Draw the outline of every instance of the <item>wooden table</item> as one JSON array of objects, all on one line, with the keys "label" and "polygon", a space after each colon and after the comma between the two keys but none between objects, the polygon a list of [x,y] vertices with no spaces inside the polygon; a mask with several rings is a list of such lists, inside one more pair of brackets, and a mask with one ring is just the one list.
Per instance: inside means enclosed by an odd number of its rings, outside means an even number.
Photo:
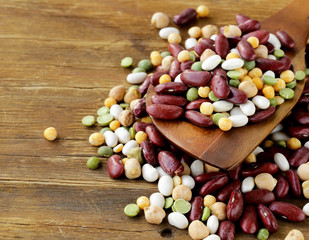
[{"label": "wooden table", "polygon": [[[103,167],[95,171],[89,170],[86,166],[87,158],[96,154],[96,148],[87,143],[89,135],[100,127],[86,128],[80,123],[84,115],[96,115],[96,110],[102,106],[110,87],[121,84],[128,85],[125,80],[129,70],[120,68],[120,60],[126,56],[132,56],[136,62],[141,59],[147,58],[152,50],[167,50],[167,42],[158,38],[158,31],[150,26],[150,18],[155,11],[162,11],[172,16],[188,7],[195,7],[203,3],[208,5],[211,12],[209,18],[197,21],[199,26],[211,23],[222,25],[234,22],[234,15],[239,12],[261,20],[272,14],[287,4],[290,0],[233,1],[229,0],[221,1],[212,0],[206,1],[151,1],[63,0],[0,0],[0,170],[0,239],[22,238],[27,239],[161,239],[167,237],[174,239],[190,239],[186,231],[173,228],[166,221],[161,225],[156,226],[146,223],[143,216],[131,219],[123,215],[123,209],[126,204],[134,202],[139,195],[148,196],[156,190],[156,184],[147,183],[142,180],[113,180],[108,177],[106,170],[106,159],[103,160]],[[272,235],[270,239],[282,239],[293,227],[302,230],[308,239],[309,235],[308,218],[305,222],[296,224],[279,221],[279,232]],[[50,126],[56,127],[59,133],[59,139],[50,143],[43,138],[44,129]],[[237,239],[257,239],[253,236],[237,234]],[[301,199],[293,202],[302,207],[306,201]],[[182,32],[186,36],[187,26]]]}]

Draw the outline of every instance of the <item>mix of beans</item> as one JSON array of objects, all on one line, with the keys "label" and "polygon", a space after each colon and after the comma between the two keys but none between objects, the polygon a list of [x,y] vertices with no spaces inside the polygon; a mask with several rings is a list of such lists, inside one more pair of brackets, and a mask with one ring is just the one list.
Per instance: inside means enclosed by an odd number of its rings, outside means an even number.
[{"label": "mix of beans", "polygon": [[[186,51],[179,44],[182,38],[177,28],[169,26],[169,17],[163,13],[159,12],[154,14],[151,20],[152,25],[160,29],[159,36],[169,41],[169,51],[161,52],[155,51],[150,54],[150,59],[141,60],[127,77],[127,81],[134,85],[127,89],[123,86],[117,86],[111,89],[101,108],[97,110],[98,117],[86,116],[81,121],[86,126],[91,126],[96,123],[103,127],[100,132],[91,133],[89,143],[98,147],[98,156],[107,158],[107,170],[110,177],[115,179],[124,177],[134,179],[141,177],[148,182],[157,182],[158,191],[148,196],[139,196],[135,203],[128,204],[123,210],[128,217],[135,217],[143,211],[146,221],[152,224],[160,224],[166,217],[169,224],[179,229],[187,229],[191,239],[221,240],[232,240],[239,225],[243,233],[254,234],[261,240],[268,239],[271,233],[278,231],[277,217],[294,222],[304,221],[309,214],[309,202],[302,208],[286,202],[285,198],[289,193],[297,198],[303,197],[309,200],[309,108],[309,80],[304,73],[299,71],[295,74],[290,70],[291,62],[284,54],[281,46],[290,49],[294,47],[294,43],[285,32],[279,31],[274,35],[264,30],[259,30],[260,23],[240,14],[236,16],[237,25],[231,25],[222,27],[219,34],[216,26],[208,25],[202,28],[195,26],[189,29],[190,38],[185,41]],[[188,155],[167,141],[152,123],[150,115],[166,119],[174,119],[183,116],[191,122],[204,127],[218,125],[224,132],[233,127],[239,127],[265,119],[275,112],[275,106],[283,103],[285,99],[292,99],[296,81],[306,78],[307,82],[301,98],[292,113],[272,131],[270,135],[234,170],[226,171],[218,169]],[[209,13],[207,6],[200,6],[196,9],[187,9],[174,17],[174,24],[181,25],[188,23],[199,17],[206,17]],[[146,107],[145,95],[150,84],[154,84],[156,93],[152,98],[152,106]],[[286,240],[304,239],[303,233],[295,229],[287,233]],[[101,160],[97,157],[90,157],[86,164],[91,170],[99,167]],[[131,67],[134,59],[127,57],[121,60],[121,67]],[[157,71],[152,74],[146,74],[155,67]]]}]

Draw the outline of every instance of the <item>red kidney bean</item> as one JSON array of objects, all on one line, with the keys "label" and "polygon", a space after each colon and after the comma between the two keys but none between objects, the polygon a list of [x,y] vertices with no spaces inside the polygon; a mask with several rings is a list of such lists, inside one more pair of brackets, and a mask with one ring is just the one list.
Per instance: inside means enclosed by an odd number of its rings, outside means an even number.
[{"label": "red kidney bean", "polygon": [[243,212],[243,208],[244,204],[242,194],[240,190],[234,190],[231,194],[227,207],[227,216],[228,220],[232,222],[236,222],[241,216]]},{"label": "red kidney bean", "polygon": [[281,199],[279,198],[283,198],[288,194],[289,188],[289,184],[287,180],[282,176],[278,176],[276,177],[277,181],[277,184],[274,190],[274,191],[276,198]]},{"label": "red kidney bean", "polygon": [[195,196],[192,201],[191,204],[191,210],[189,216],[189,221],[191,222],[195,220],[200,220],[200,219],[202,215],[203,209],[202,204],[203,206],[203,198],[199,196]]},{"label": "red kidney bean", "polygon": [[[302,93],[303,94],[309,93],[309,76],[306,76],[304,80],[305,81],[305,85]],[[307,48],[309,52],[309,48],[307,44]],[[307,57],[307,54],[306,55]]]},{"label": "red kidney bean", "polygon": [[169,51],[172,55],[172,57],[173,55],[176,59],[177,57],[180,51],[181,53],[181,51],[185,49],[179,44],[175,43],[171,43],[168,45],[168,49]]},{"label": "red kidney bean", "polygon": [[240,164],[235,168],[233,169],[228,171],[228,173],[229,177],[233,180],[238,180],[240,179],[240,175],[242,168],[242,164]]},{"label": "red kidney bean", "polygon": [[226,55],[228,54],[230,50],[229,47],[229,43],[227,39],[223,34],[219,33],[216,38],[215,41],[215,52],[223,58],[225,59]]},{"label": "red kidney bean", "polygon": [[275,49],[273,45],[271,43],[267,42],[263,44],[267,47],[268,50],[268,53],[273,53]]},{"label": "red kidney bean", "polygon": [[204,173],[199,175],[194,178],[195,182],[199,184],[204,184],[210,180],[214,179],[215,178],[220,177],[227,176],[226,173],[222,172],[211,172],[207,173]]},{"label": "red kidney bean", "polygon": [[124,167],[122,163],[121,162],[121,158],[120,156],[115,154],[108,158],[107,163],[107,170],[110,177],[115,179],[121,177],[124,172]]},{"label": "red kidney bean", "polygon": [[294,66],[291,65],[291,59],[289,57],[285,56],[281,58],[282,59],[277,60],[283,64],[283,66],[278,70],[274,72],[278,75],[283,71],[290,69],[290,68]]},{"label": "red kidney bean", "polygon": [[230,89],[226,79],[221,75],[217,74],[213,76],[211,80],[211,88],[214,93],[218,98],[223,99],[227,98],[228,97],[230,93]]},{"label": "red kidney bean", "polygon": [[289,132],[291,136],[299,139],[305,139],[309,137],[309,127],[307,126],[292,126],[290,127],[289,128]]},{"label": "red kidney bean", "polygon": [[159,83],[159,79],[163,74],[167,74],[169,72],[167,71],[162,71],[160,72],[156,72],[149,76],[149,80],[150,82],[153,86],[157,86]]},{"label": "red kidney bean", "polygon": [[166,140],[164,137],[158,130],[154,125],[150,125],[145,128],[145,131],[150,141],[154,144],[159,147],[165,147],[167,145]]},{"label": "red kidney bean", "polygon": [[276,35],[281,43],[282,45],[283,46],[289,49],[293,49],[295,46],[295,44],[292,38],[285,32],[281,30],[278,30],[276,33]]},{"label": "red kidney bean", "polygon": [[180,175],[184,170],[184,168],[180,161],[179,161],[174,153],[167,151],[160,151],[158,155],[158,160],[160,165],[165,172],[169,174],[176,175]]},{"label": "red kidney bean", "polygon": [[300,222],[305,220],[306,219],[306,215],[305,214],[301,209],[296,206],[295,205],[284,202],[274,202],[270,204],[269,209],[275,214],[273,215],[279,216],[290,221],[295,222]]},{"label": "red kidney bean", "polygon": [[188,90],[188,86],[181,82],[166,82],[168,83],[163,83],[156,86],[154,90],[155,90],[156,93],[167,94],[180,94],[184,93]]},{"label": "red kidney bean", "polygon": [[213,75],[221,75],[224,79],[229,80],[227,78],[227,74],[225,70],[220,67],[218,67],[213,70]]},{"label": "red kidney bean", "polygon": [[188,166],[190,166],[194,160],[195,159],[186,153],[183,153],[180,160],[185,162]]},{"label": "red kidney bean", "polygon": [[276,109],[274,106],[272,106],[268,107],[268,108],[264,110],[260,110],[258,111],[253,115],[249,117],[249,121],[253,123],[257,123],[263,121],[271,116],[275,113]]},{"label": "red kidney bean", "polygon": [[279,152],[279,153],[283,154],[288,160],[291,157],[292,153],[292,151],[290,149],[278,146],[272,146],[274,147],[270,147],[270,148],[266,150],[274,154]]},{"label": "red kidney bean", "polygon": [[157,151],[155,145],[149,141],[146,140],[141,142],[140,146],[142,150],[143,155],[146,161],[150,164],[154,166],[158,165],[157,164]]},{"label": "red kidney bean", "polygon": [[233,87],[229,86],[230,92],[228,96],[225,100],[232,103],[237,104],[242,104],[246,102],[248,98],[247,97],[246,93],[243,91]]},{"label": "red kidney bean", "polygon": [[210,100],[209,99],[201,98],[203,99],[199,99],[189,102],[186,106],[186,110],[198,110],[200,109],[200,105],[204,102],[210,102]]},{"label": "red kidney bean", "polygon": [[221,240],[233,240],[235,235],[235,226],[232,222],[228,221],[223,221],[222,223],[221,221],[218,231],[218,236],[219,236]]},{"label": "red kidney bean", "polygon": [[241,14],[237,14],[236,17],[236,23],[239,25],[247,21],[247,20],[251,20],[250,19],[248,16]]},{"label": "red kidney bean", "polygon": [[303,95],[303,97],[302,95],[299,101],[297,102],[300,104],[306,103],[305,104],[309,103],[309,96],[307,95]]},{"label": "red kidney bean", "polygon": [[136,132],[143,131],[145,132],[146,127],[150,125],[154,125],[151,123],[139,122],[135,122],[133,126],[133,127]]},{"label": "red kidney bean", "polygon": [[185,70],[180,76],[182,82],[188,85],[195,87],[199,87],[208,85],[209,82],[211,77],[211,73],[209,72],[203,71]]},{"label": "red kidney bean", "polygon": [[292,192],[295,197],[300,197],[302,194],[302,190],[299,177],[298,177],[297,173],[293,170],[289,170],[287,171],[286,172],[286,176],[291,188]]},{"label": "red kidney bean", "polygon": [[228,181],[229,181],[227,176],[221,176],[223,177],[219,177],[212,179],[204,184],[200,190],[199,193],[199,195],[203,197],[216,191],[220,189],[228,183]]},{"label": "red kidney bean", "polygon": [[187,104],[188,100],[185,98],[181,96],[177,96],[165,94],[156,94],[151,97],[151,102],[154,104],[165,104],[169,105],[184,106]]},{"label": "red kidney bean", "polygon": [[241,57],[248,61],[252,61],[256,59],[256,54],[252,45],[248,41],[242,40],[237,44],[237,48],[239,52]]},{"label": "red kidney bean", "polygon": [[232,192],[235,190],[236,190],[240,189],[241,185],[241,184],[240,180],[235,180],[231,182],[223,188],[221,189],[217,195],[217,200],[223,202],[227,201],[230,197]]},{"label": "red kidney bean", "polygon": [[239,42],[240,40],[241,42],[241,37],[235,36],[233,37],[228,37],[227,39],[229,43],[229,47],[231,48],[235,48]]},{"label": "red kidney bean", "polygon": [[180,13],[174,16],[173,20],[176,25],[183,25],[193,21],[196,19],[197,13],[195,9],[193,8],[188,8],[186,9]]},{"label": "red kidney bean", "polygon": [[207,49],[210,49],[214,51],[215,51],[214,45],[214,41],[211,39],[206,38],[202,38],[194,48],[194,50],[199,56],[203,54],[202,53]]},{"label": "red kidney bean", "polygon": [[300,113],[296,113],[294,116],[295,120],[300,124],[305,125],[309,125],[309,112],[298,112]]},{"label": "red kidney bean", "polygon": [[259,44],[263,44],[267,42],[269,37],[269,32],[266,30],[256,30],[258,31],[254,31],[246,34],[242,37],[242,40],[246,40],[250,37],[253,36],[258,38],[259,40]]},{"label": "red kidney bean", "polygon": [[274,193],[266,189],[257,189],[245,193],[243,194],[244,200],[245,203],[250,205],[251,204],[255,205],[258,204],[268,204],[274,201],[275,201],[275,197]]},{"label": "red kidney bean", "polygon": [[153,104],[149,106],[147,106],[146,110],[148,114],[155,118],[169,120],[176,119],[182,116],[183,112],[183,110],[181,107],[173,105],[157,104]]},{"label": "red kidney bean", "polygon": [[142,96],[146,94],[149,86],[150,86],[151,82],[150,81],[150,76],[147,76],[147,77],[143,83],[139,86],[139,91],[142,95]]},{"label": "red kidney bean", "polygon": [[177,157],[181,157],[183,153],[182,150],[181,150],[173,144],[169,143],[169,151],[170,151],[176,154]]},{"label": "red kidney bean", "polygon": [[299,167],[300,165],[309,161],[309,149],[306,147],[303,146],[294,151],[293,155],[290,157],[289,162],[292,167]]},{"label": "red kidney bean", "polygon": [[182,72],[183,71],[184,71],[188,69],[191,69],[192,64],[193,66],[194,61],[184,61],[186,62],[182,62],[180,67]]},{"label": "red kidney bean", "polygon": [[253,164],[249,167],[241,171],[241,173],[244,178],[247,177],[251,176],[254,177],[261,173],[268,173],[272,175],[276,173],[278,171],[278,167],[276,164],[267,162],[265,163],[257,163]]},{"label": "red kidney bean", "polygon": [[242,231],[248,234],[254,234],[256,231],[257,233],[258,227],[257,212],[255,207],[251,205],[245,207],[243,215],[240,220],[240,224]]},{"label": "red kidney bean", "polygon": [[274,157],[274,153],[268,152],[260,152],[256,157],[257,159],[257,163],[262,163],[271,162],[275,159],[273,159]]},{"label": "red kidney bean", "polygon": [[266,229],[271,232],[277,232],[278,228],[277,220],[276,219],[274,215],[269,208],[268,208],[264,205],[263,204],[259,204],[257,207],[258,213]]},{"label": "red kidney bean", "polygon": [[175,79],[177,76],[178,75],[182,72],[180,68],[181,64],[180,63],[176,58],[171,64],[169,72],[170,77],[173,79]]},{"label": "red kidney bean", "polygon": [[140,99],[136,105],[135,105],[133,109],[133,113],[136,117],[141,118],[147,115],[146,108],[146,100],[147,99],[144,98]]},{"label": "red kidney bean", "polygon": [[261,25],[259,21],[250,19],[238,25],[239,28],[241,29],[242,33],[243,34],[259,30],[261,27]]},{"label": "red kidney bean", "polygon": [[201,113],[197,111],[191,110],[187,110],[185,113],[185,118],[190,122],[198,126],[203,127],[209,127],[214,125],[213,121],[208,116],[204,115]]}]

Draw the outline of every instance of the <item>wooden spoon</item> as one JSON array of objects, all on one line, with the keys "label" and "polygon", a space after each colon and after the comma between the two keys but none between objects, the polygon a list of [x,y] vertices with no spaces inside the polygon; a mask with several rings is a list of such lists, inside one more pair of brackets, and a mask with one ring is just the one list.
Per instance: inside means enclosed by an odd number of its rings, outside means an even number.
[{"label": "wooden spoon", "polygon": [[[232,169],[241,163],[269,134],[285,117],[291,110],[297,102],[301,95],[304,85],[304,80],[296,84],[295,91],[295,95],[292,100],[288,100],[283,104],[278,107],[274,115],[262,122],[256,124],[252,124],[239,128],[234,128],[227,132],[223,132],[218,128],[202,128],[185,121],[180,120],[168,121],[153,118],[153,122],[161,133],[171,142],[178,147],[196,158],[204,161],[209,164],[222,169]],[[286,31],[295,40],[295,49],[286,53],[292,60],[295,71],[300,70],[305,70],[305,58],[304,58],[306,42],[308,38],[309,26],[308,20],[309,0],[294,0],[287,6],[269,18],[263,21],[261,29],[265,29],[270,32],[274,33],[278,30]],[[147,106],[151,105],[151,96],[155,93],[154,89],[151,85],[148,90],[146,102]]]}]

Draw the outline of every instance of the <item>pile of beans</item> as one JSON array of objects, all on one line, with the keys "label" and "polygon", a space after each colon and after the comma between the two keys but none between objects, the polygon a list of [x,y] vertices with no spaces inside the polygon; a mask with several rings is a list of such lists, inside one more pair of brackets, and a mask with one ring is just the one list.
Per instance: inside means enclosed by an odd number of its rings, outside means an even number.
[{"label": "pile of beans", "polygon": [[[187,229],[192,239],[223,240],[233,240],[238,225],[246,234],[257,234],[257,238],[261,240],[268,239],[269,234],[278,230],[276,217],[295,222],[304,221],[309,214],[309,203],[301,208],[284,201],[288,195],[309,199],[309,109],[309,78],[299,102],[293,111],[282,123],[277,126],[261,145],[254,150],[238,167],[230,171],[220,170],[191,157],[168,142],[152,123],[149,113],[159,114],[154,108],[159,104],[160,114],[165,111],[179,117],[183,116],[183,108],[186,109],[185,117],[190,121],[200,126],[206,122],[210,125],[217,124],[223,130],[228,130],[230,120],[233,127],[239,127],[256,115],[268,116],[265,112],[276,105],[280,105],[285,99],[290,99],[289,95],[267,97],[265,88],[278,92],[285,89],[290,93],[298,80],[305,79],[305,73],[299,72],[295,74],[289,70],[290,64],[278,44],[292,48],[292,44],[287,44],[284,40],[289,39],[285,33],[278,33],[276,37],[259,29],[259,23],[242,15],[237,15],[238,26],[230,25],[222,29],[223,34],[216,35],[217,27],[208,25],[201,29],[195,27],[189,28],[189,35],[194,39],[204,36],[200,41],[194,40],[186,41],[186,49],[194,48],[205,41],[206,48],[198,54],[181,49],[176,55],[176,49],[181,46],[173,41],[181,41],[178,28],[168,27],[169,19],[164,13],[155,13],[151,21],[154,26],[161,29],[159,33],[160,37],[168,39],[170,52],[152,52],[149,59],[140,60],[137,66],[127,77],[127,81],[132,84],[143,84],[139,86],[134,85],[127,89],[123,86],[117,86],[111,89],[103,107],[97,110],[98,117],[86,116],[81,121],[86,126],[91,126],[96,123],[103,127],[100,132],[91,133],[89,143],[98,147],[97,153],[98,157],[107,157],[107,170],[110,177],[115,179],[124,177],[134,179],[141,177],[148,182],[158,182],[158,191],[148,196],[139,196],[135,203],[128,204],[123,210],[128,217],[135,217],[143,211],[146,221],[152,224],[159,224],[167,217],[169,224],[179,229]],[[256,36],[263,49],[271,52],[271,45],[276,48],[278,60],[273,57],[260,58],[255,61],[243,61],[248,53],[238,48],[238,52],[230,50],[230,45],[244,44],[248,47],[251,42],[244,43],[244,34],[253,31],[262,31],[265,39],[259,39],[260,35]],[[183,25],[199,17],[206,17],[209,12],[207,6],[200,6],[196,9],[187,9],[174,17],[174,24]],[[213,73],[202,71],[204,63],[208,58],[202,53],[214,51],[212,62],[220,58]],[[151,82],[155,86],[157,94],[152,97],[152,109],[146,108],[145,94]],[[242,60],[245,65],[236,69],[224,69],[223,63]],[[86,164],[91,170],[100,167],[100,158],[91,156]],[[301,232],[295,229],[288,233],[286,240],[305,239]],[[209,76],[210,85],[194,86],[196,79],[205,79],[205,74]],[[134,59],[127,57],[120,62],[122,67],[131,67]],[[224,88],[229,90],[226,100],[219,100],[217,94]],[[254,96],[248,97],[248,89],[257,88],[258,78],[260,88]],[[182,51],[191,60],[181,62],[178,58]],[[220,55],[222,46],[226,47],[226,55],[234,56],[229,59]],[[225,34],[236,29],[240,29],[239,37]],[[247,101],[240,104],[227,99],[239,100],[239,96]],[[248,88],[238,89],[242,83],[251,84]],[[220,84],[212,86],[213,78],[219,79]],[[155,73],[147,75],[154,67],[158,67]],[[220,44],[226,40],[229,42],[228,47]],[[197,120],[201,116],[206,117],[211,120]],[[232,104],[232,109],[226,110],[227,104]],[[237,116],[246,117],[241,123]],[[280,80],[274,77],[281,71]],[[226,59],[218,69],[222,57]],[[216,48],[213,41],[220,41]],[[215,109],[216,114],[212,114],[211,108]],[[203,63],[197,59],[205,58]],[[279,81],[281,86],[275,86]],[[230,79],[228,86],[227,75]],[[168,105],[172,102],[177,105]]]}]

